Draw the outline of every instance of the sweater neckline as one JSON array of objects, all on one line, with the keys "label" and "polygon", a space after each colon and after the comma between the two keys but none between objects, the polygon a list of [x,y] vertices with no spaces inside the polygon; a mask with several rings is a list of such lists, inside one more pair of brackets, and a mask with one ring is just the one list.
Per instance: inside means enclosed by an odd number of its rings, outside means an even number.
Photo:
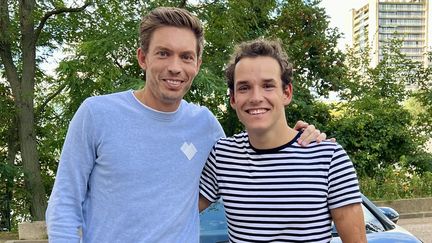
[{"label": "sweater neckline", "polygon": [[134,90],[129,90],[129,92],[128,93],[132,103],[139,109],[141,109],[145,114],[150,116],[156,119],[161,120],[170,121],[175,119],[180,116],[182,110],[185,102],[184,100],[181,101],[177,110],[171,112],[167,112],[159,111],[148,106],[142,103],[134,94]]}]

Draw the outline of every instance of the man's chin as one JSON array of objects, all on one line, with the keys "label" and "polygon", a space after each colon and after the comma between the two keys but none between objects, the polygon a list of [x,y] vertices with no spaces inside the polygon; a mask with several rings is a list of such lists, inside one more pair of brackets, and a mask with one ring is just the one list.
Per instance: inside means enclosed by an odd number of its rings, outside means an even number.
[{"label": "man's chin", "polygon": [[244,123],[247,132],[250,133],[259,134],[263,134],[270,130],[267,126],[254,124],[252,125],[245,125]]},{"label": "man's chin", "polygon": [[183,99],[184,95],[178,94],[176,95],[164,95],[163,97],[164,103],[169,104],[174,104],[178,103]]}]

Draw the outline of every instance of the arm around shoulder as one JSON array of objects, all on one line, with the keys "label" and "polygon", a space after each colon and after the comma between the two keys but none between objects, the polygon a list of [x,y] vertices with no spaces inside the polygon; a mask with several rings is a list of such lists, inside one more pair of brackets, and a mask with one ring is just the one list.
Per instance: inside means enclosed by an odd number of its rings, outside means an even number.
[{"label": "arm around shoulder", "polygon": [[337,230],[342,242],[347,243],[367,243],[363,212],[362,208],[361,203],[354,203],[356,204],[351,204],[338,208],[331,210],[331,215],[335,224]]}]

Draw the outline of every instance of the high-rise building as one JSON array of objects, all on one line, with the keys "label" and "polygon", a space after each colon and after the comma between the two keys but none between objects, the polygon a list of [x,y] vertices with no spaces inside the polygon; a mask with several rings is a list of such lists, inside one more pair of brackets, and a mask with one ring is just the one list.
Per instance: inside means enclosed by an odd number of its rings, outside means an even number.
[{"label": "high-rise building", "polygon": [[425,54],[429,49],[431,39],[430,20],[431,17],[429,5],[429,0],[369,0],[369,2],[359,9],[352,9],[352,34],[353,46],[357,45],[360,48],[370,45],[373,54],[371,64],[376,65],[382,58],[382,50],[384,45],[390,40],[394,38],[402,40],[401,52],[411,59],[422,62],[428,66],[427,56]]}]

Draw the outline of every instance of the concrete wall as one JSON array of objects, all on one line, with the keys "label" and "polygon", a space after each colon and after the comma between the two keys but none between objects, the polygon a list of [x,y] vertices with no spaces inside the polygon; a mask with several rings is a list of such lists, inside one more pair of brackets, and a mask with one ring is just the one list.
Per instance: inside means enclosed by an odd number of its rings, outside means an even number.
[{"label": "concrete wall", "polygon": [[427,217],[432,217],[432,197],[430,198],[403,199],[390,201],[373,201],[378,206],[383,206],[390,207],[396,210],[400,214],[400,218],[404,218]]}]

